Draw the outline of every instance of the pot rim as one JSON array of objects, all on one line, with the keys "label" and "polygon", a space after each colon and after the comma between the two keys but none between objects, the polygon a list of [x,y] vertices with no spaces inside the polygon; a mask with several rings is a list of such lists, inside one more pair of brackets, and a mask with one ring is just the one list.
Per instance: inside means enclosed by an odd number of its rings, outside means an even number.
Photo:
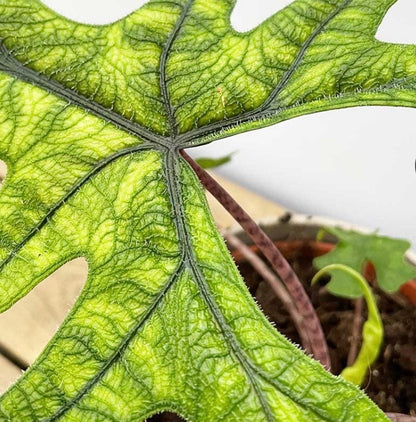
[{"label": "pot rim", "polygon": [[[377,230],[345,221],[333,218],[321,216],[316,216],[298,213],[287,212],[287,213],[280,217],[272,216],[261,218],[257,222],[269,235],[273,228],[280,227],[285,227],[287,232],[294,227],[300,229],[304,228],[303,237],[308,240],[316,240],[316,235],[318,231],[325,227],[337,227],[346,230],[351,230],[366,234],[376,233]],[[405,255],[409,262],[416,266],[416,250],[409,249]],[[240,226],[236,225],[229,229],[231,233],[240,236],[244,236],[244,232]],[[333,236],[329,236],[332,240],[333,244],[335,239]]]}]

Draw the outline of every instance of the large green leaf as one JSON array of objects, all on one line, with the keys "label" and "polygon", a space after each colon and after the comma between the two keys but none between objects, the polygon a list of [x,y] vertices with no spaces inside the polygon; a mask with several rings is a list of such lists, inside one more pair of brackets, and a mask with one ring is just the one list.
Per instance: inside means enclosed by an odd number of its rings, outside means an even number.
[{"label": "large green leaf", "polygon": [[306,113],[362,104],[416,105],[416,46],[391,45],[374,40],[376,29],[393,0],[297,0],[252,31],[243,34],[233,31],[228,20],[235,1],[217,0],[153,0],[133,14],[113,24],[102,26],[81,25],[59,16],[36,0],[0,0],[0,157],[6,161],[9,170],[0,197],[0,310],[5,310],[57,268],[75,257],[87,257],[89,268],[88,281],[72,311],[41,357],[0,400],[0,421],[139,421],[158,411],[173,410],[192,421],[383,421],[385,416],[355,387],[329,374],[275,331],[252,301],[214,225],[198,181],[178,153],[181,148],[200,144]]}]

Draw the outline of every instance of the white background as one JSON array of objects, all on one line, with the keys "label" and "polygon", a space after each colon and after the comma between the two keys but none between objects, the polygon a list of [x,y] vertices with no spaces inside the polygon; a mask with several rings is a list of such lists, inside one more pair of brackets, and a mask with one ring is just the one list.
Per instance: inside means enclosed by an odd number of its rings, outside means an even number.
[{"label": "white background", "polygon": [[[409,238],[416,247],[416,177],[415,170],[416,148],[416,109],[370,107],[328,112],[294,119],[272,127],[240,135],[193,150],[193,156],[204,156],[217,157],[236,151],[232,162],[217,171],[223,175],[268,197],[297,212],[334,217],[373,228],[390,235]],[[47,5],[64,15],[77,21],[101,24],[112,22],[128,14],[143,4],[144,0],[43,0]],[[399,0],[388,13],[379,30],[377,38],[384,41],[407,43],[416,43],[416,0]],[[238,0],[232,16],[232,24],[238,30],[244,31],[254,27],[271,14],[292,1],[289,0]]]}]

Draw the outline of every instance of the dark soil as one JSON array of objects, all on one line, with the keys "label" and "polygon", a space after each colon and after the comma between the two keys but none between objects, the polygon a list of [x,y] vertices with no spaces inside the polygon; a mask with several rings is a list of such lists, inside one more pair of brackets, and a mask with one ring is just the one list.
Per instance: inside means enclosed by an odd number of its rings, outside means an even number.
[{"label": "dark soil", "polygon": [[[396,412],[416,416],[416,307],[407,303],[406,299],[399,295],[387,295],[375,288],[378,305],[383,321],[385,333],[384,344],[378,360],[371,370],[363,387],[371,399],[377,403],[380,408],[387,412]],[[348,353],[351,345],[351,332],[354,315],[354,305],[352,301],[338,298],[329,294],[322,285],[310,286],[310,282],[315,272],[312,265],[312,254],[303,248],[289,260],[311,298],[322,324],[329,347],[332,364],[332,372],[338,375],[347,364]],[[264,312],[276,326],[278,330],[293,341],[299,343],[299,337],[288,314],[267,284],[252,268],[250,264],[240,261],[239,268],[252,294],[257,300]],[[166,413],[152,417],[149,421],[156,422],[178,422],[184,420],[174,415]],[[367,318],[364,310],[363,318]]]},{"label": "dark soil", "polygon": [[[406,299],[398,295],[388,295],[375,288],[379,310],[383,321],[385,333],[384,344],[378,360],[371,370],[363,386],[367,394],[386,412],[394,412],[408,414],[416,417],[416,307],[407,303]],[[338,298],[328,293],[322,285],[310,286],[310,281],[315,273],[312,263],[312,257],[303,250],[301,255],[289,260],[304,285],[320,318],[328,344],[332,363],[332,372],[338,375],[347,364],[348,353],[351,345],[351,332],[354,315],[354,305],[352,301]],[[279,331],[296,343],[300,341],[297,333],[288,314],[270,288],[252,268],[249,264],[242,262],[239,266],[252,294],[256,297],[266,315],[275,323]],[[365,312],[362,317],[367,318]]]}]

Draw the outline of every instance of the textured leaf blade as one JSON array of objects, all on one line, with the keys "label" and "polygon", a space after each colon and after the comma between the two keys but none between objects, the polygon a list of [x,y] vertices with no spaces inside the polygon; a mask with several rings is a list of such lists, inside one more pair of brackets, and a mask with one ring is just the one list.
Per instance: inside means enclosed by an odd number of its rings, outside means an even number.
[{"label": "textured leaf blade", "polygon": [[[133,414],[139,421],[158,410],[175,410],[192,420],[288,420],[289,415],[295,420],[355,420],[357,412],[365,418],[377,418],[377,410],[358,390],[340,380],[336,380],[285,340],[267,323],[253,303],[226,251],[208,212],[201,189],[187,165],[176,163],[169,167],[169,158],[163,160],[160,153],[143,152],[120,159],[96,176],[65,204],[48,225],[41,229],[21,251],[17,260],[21,274],[30,271],[33,278],[30,252],[39,250],[31,241],[43,246],[43,254],[50,267],[38,269],[40,273],[50,272],[58,262],[78,255],[80,250],[88,250],[89,276],[86,287],[70,315],[39,360],[0,402],[2,419],[37,420],[92,420],[93,414],[101,415],[102,420],[128,420]],[[174,173],[167,177],[168,183],[159,177],[164,160],[167,167],[182,173],[183,191],[176,190],[174,208],[184,216],[177,224],[178,239],[174,242],[175,224],[168,200],[169,183],[178,183]],[[147,213],[161,215],[164,224],[157,226],[153,217],[146,237]],[[114,184],[124,197],[110,201],[102,192],[115,191]],[[45,245],[54,232],[60,234],[61,243]],[[95,219],[97,211],[102,211],[112,222]],[[345,412],[345,401],[354,398],[354,404]],[[153,245],[145,244],[139,235],[151,240]],[[177,242],[183,234],[188,237],[181,243]]]},{"label": "textured leaf blade", "polygon": [[[51,86],[47,88],[70,96],[77,105],[86,97],[99,106],[97,113],[142,135],[155,139],[159,136],[177,139],[173,142],[185,146],[191,146],[243,131],[264,126],[303,114],[359,105],[379,105],[416,106],[416,46],[384,43],[375,39],[375,33],[383,17],[395,0],[372,0],[370,8],[365,0],[297,0],[248,33],[239,33],[231,29],[229,17],[235,1],[201,0],[171,2],[152,0],[136,12],[113,24],[102,26],[83,25],[66,20],[48,9],[38,0],[28,3],[24,0],[1,0],[0,5],[0,35],[9,53],[24,65],[5,63],[4,70],[38,84],[44,83],[37,73],[50,77],[67,89]],[[122,122],[119,116],[127,117],[130,123]],[[27,69],[36,70],[32,75]]]}]

